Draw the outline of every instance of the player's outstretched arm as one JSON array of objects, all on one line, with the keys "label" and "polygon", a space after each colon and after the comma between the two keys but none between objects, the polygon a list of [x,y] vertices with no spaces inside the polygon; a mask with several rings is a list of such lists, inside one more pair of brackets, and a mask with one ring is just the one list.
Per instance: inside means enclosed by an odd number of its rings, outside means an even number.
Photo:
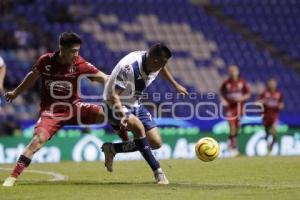
[{"label": "player's outstretched arm", "polygon": [[3,85],[6,72],[6,67],[4,63],[1,67],[0,65],[0,90],[1,92],[4,88]]},{"label": "player's outstretched arm", "polygon": [[5,96],[6,100],[10,102],[11,101],[15,99],[16,97],[29,88],[35,83],[38,78],[39,78],[40,74],[37,69],[32,69],[34,70],[30,71],[19,85],[18,87],[13,90],[6,93]]},{"label": "player's outstretched arm", "polygon": [[173,77],[171,73],[169,71],[165,65],[165,68],[164,66],[160,72],[160,75],[166,80],[170,82],[173,86],[179,93],[184,95],[188,95],[188,92],[186,88],[178,83]]},{"label": "player's outstretched arm", "polygon": [[94,81],[104,84],[105,84],[109,77],[110,76],[100,71],[98,71],[95,75],[95,76],[91,78],[91,81],[95,82]]}]

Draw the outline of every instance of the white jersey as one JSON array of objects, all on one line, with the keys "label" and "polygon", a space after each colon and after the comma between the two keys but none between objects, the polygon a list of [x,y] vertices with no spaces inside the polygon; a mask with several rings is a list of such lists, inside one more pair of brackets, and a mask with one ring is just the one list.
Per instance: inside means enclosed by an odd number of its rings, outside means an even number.
[{"label": "white jersey", "polygon": [[126,105],[132,107],[140,107],[139,101],[141,97],[142,93],[155,79],[159,73],[159,71],[155,72],[151,72],[148,76],[144,71],[142,62],[143,63],[146,57],[147,51],[136,51],[131,53],[130,53],[121,59],[112,72],[110,76],[108,81],[105,86],[103,96],[104,96],[104,100],[107,104],[111,106],[112,89],[116,87],[124,90],[120,96],[121,101],[122,105]]},{"label": "white jersey", "polygon": [[3,59],[0,55],[0,67],[3,67],[5,64]]}]

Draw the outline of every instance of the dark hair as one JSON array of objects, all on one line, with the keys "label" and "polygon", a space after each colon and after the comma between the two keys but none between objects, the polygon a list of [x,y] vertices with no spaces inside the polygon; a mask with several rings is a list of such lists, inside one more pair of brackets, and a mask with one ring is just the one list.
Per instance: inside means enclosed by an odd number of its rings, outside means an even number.
[{"label": "dark hair", "polygon": [[149,54],[150,56],[159,57],[169,58],[168,59],[172,56],[172,54],[170,50],[166,45],[159,43],[156,44],[150,47],[149,52]]},{"label": "dark hair", "polygon": [[70,47],[75,44],[81,44],[82,42],[81,38],[80,37],[80,36],[73,32],[64,32],[60,34],[59,39],[59,44],[64,47]]}]

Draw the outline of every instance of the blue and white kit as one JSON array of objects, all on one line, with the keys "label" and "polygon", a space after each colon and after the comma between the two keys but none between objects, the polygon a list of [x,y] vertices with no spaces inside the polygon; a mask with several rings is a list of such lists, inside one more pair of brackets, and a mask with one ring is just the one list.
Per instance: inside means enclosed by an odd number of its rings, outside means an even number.
[{"label": "blue and white kit", "polygon": [[130,53],[121,59],[112,72],[107,83],[106,83],[103,94],[104,100],[107,105],[109,121],[112,124],[113,128],[118,130],[120,124],[120,120],[114,114],[111,102],[112,96],[112,92],[113,88],[118,88],[123,90],[120,96],[123,111],[127,114],[133,114],[139,118],[147,131],[157,126],[152,119],[151,115],[147,109],[142,105],[140,104],[140,100],[142,93],[156,78],[160,71],[152,72],[147,75],[143,69],[143,63],[146,57],[147,51],[136,51],[131,53]]}]

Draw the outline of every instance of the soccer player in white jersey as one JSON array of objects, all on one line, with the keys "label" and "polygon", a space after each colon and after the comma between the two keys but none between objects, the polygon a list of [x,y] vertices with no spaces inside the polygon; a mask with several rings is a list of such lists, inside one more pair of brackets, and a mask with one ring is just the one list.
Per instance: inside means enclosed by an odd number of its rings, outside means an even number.
[{"label": "soccer player in white jersey", "polygon": [[116,153],[140,151],[143,156],[153,171],[155,179],[157,184],[168,184],[169,182],[161,168],[159,163],[152,154],[151,149],[156,149],[160,147],[162,143],[161,138],[155,124],[152,120],[150,113],[141,105],[139,100],[144,89],[150,85],[160,73],[166,80],[170,81],[177,91],[183,94],[188,94],[186,89],[175,81],[165,66],[172,54],[170,50],[164,45],[159,43],[154,45],[147,51],[136,51],[129,54],[120,60],[113,70],[109,79],[105,86],[104,93],[104,100],[107,105],[109,121],[116,130],[124,128],[134,133],[134,140],[128,141],[124,141],[120,143],[107,143],[103,144],[102,149],[105,155],[105,165],[108,171],[113,172],[113,160]]},{"label": "soccer player in white jersey", "polygon": [[6,72],[6,66],[4,62],[4,61],[0,55],[0,93],[3,92],[4,88],[4,87],[3,85]]}]

